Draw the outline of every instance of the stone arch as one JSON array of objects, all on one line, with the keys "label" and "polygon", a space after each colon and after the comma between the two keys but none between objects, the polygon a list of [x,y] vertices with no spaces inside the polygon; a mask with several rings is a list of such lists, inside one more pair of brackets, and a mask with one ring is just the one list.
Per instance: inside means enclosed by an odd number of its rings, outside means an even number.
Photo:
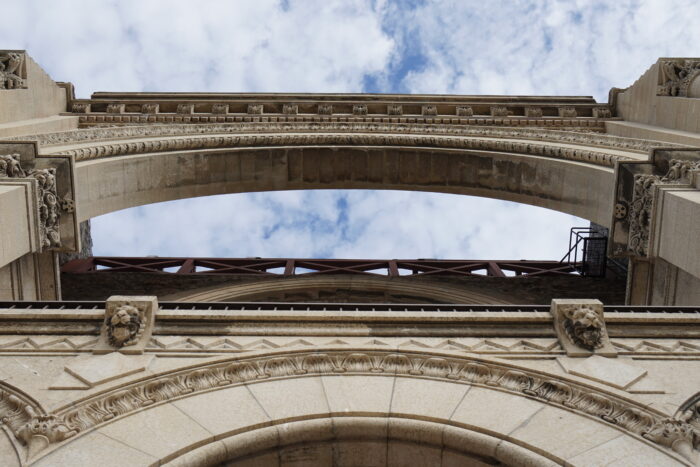
[{"label": "stone arch", "polygon": [[[277,351],[201,364],[148,378],[98,394],[56,411],[56,415],[79,435],[47,450],[33,465],[77,465],[94,455],[106,467],[112,462],[133,465],[158,465],[179,459],[192,465],[211,465],[232,459],[221,459],[222,452],[244,457],[274,454],[289,446],[314,446],[344,442],[341,428],[361,433],[367,418],[383,421],[386,435],[372,442],[382,444],[394,433],[397,441],[415,443],[425,439],[432,453],[456,450],[446,434],[469,439],[472,431],[484,444],[478,449],[464,449],[456,454],[505,461],[512,450],[525,449],[538,465],[592,465],[596,459],[623,459],[630,464],[680,465],[684,463],[675,453],[645,439],[642,435],[664,416],[655,410],[604,391],[553,375],[492,359],[476,358],[446,352],[354,350],[329,349],[314,351]],[[106,442],[106,451],[120,453],[115,459],[98,458]],[[415,439],[407,438],[412,431]]]},{"label": "stone arch", "polygon": [[237,125],[176,125],[172,127],[135,127],[77,130],[68,134],[47,135],[41,141],[46,152],[74,156],[77,161],[79,220],[138,205],[205,195],[259,191],[302,189],[394,189],[464,194],[508,200],[559,210],[609,226],[612,211],[613,167],[616,160],[646,159],[646,145],[631,139],[552,130],[516,128],[474,128],[456,126],[328,124],[261,124]]}]

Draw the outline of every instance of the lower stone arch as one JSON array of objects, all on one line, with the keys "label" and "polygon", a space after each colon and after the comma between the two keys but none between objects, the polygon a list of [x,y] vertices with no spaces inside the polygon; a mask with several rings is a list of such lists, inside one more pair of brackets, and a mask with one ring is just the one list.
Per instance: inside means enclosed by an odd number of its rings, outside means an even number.
[{"label": "lower stone arch", "polygon": [[[452,353],[411,350],[380,351],[356,348],[349,350],[327,349],[266,352],[193,365],[116,387],[57,410],[56,417],[79,433],[66,441],[50,447],[33,460],[32,465],[161,465],[196,451],[204,456],[198,465],[214,465],[227,460],[208,457],[225,447],[227,453],[242,449],[241,456],[263,454],[246,440],[237,436],[269,428],[279,442],[289,438],[291,445],[299,442],[287,431],[290,424],[312,420],[327,424],[327,433],[337,433],[336,419],[350,420],[350,429],[361,430],[362,423],[353,428],[352,419],[376,418],[386,421],[387,437],[394,427],[413,419],[431,424],[441,433],[454,429],[467,430],[516,445],[552,462],[564,465],[594,465],[598,462],[625,461],[621,465],[689,465],[673,452],[642,437],[664,414],[613,394],[565,378],[494,359],[479,358]],[[431,434],[415,426],[406,432],[415,432],[418,440],[430,439]],[[117,458],[106,458],[99,453],[118,452]],[[226,448],[227,440],[240,442]],[[461,455],[484,455],[464,451]]]},{"label": "lower stone arch", "polygon": [[282,439],[278,434],[279,426],[270,426],[236,434],[187,452],[162,464],[169,467],[204,466],[224,465],[233,467],[252,465],[283,465],[346,466],[359,465],[368,466],[391,465],[400,466],[433,465],[457,466],[516,465],[544,466],[561,465],[563,460],[553,460],[526,447],[515,444],[501,438],[459,427],[416,418],[364,416],[341,417],[337,415],[331,418],[317,418],[284,423],[285,435]]}]

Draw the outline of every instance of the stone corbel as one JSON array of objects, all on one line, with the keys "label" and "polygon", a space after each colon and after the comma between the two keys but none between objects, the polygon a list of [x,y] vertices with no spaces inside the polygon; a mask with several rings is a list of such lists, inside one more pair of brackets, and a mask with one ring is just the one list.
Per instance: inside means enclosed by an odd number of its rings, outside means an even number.
[{"label": "stone corbel", "polygon": [[610,341],[604,321],[603,304],[598,300],[574,299],[552,299],[550,310],[554,320],[554,326],[559,342],[569,357],[588,357],[592,355],[597,355],[607,357],[616,357],[617,353]]},{"label": "stone corbel", "polygon": [[44,251],[73,252],[80,250],[80,240],[79,229],[75,207],[75,184],[74,161],[72,156],[60,155],[54,156],[38,154],[37,142],[13,142],[0,142],[0,184],[16,184],[20,182],[32,183],[36,198],[31,201],[33,214],[29,217],[34,219],[32,236],[37,239],[30,242],[34,246],[31,252],[40,253]]},{"label": "stone corbel", "polygon": [[101,329],[100,337],[96,346],[93,350],[93,354],[104,354],[117,351],[123,354],[142,354],[152,334],[156,313],[158,308],[157,297],[153,296],[112,296],[106,302],[105,317]]}]

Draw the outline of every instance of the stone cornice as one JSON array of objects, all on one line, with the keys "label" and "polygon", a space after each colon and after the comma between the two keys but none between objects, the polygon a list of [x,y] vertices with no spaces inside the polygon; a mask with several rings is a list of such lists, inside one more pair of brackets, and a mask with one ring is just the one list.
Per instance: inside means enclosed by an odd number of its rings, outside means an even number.
[{"label": "stone cornice", "polygon": [[[50,153],[75,156],[77,161],[133,154],[190,150],[286,146],[388,146],[417,147],[508,152],[570,160],[612,167],[616,160],[628,160],[632,156],[625,156],[624,152],[640,152],[654,146],[648,142],[598,135],[510,128],[504,129],[489,129],[474,127],[447,128],[438,126],[426,128],[415,125],[400,126],[388,124],[353,125],[349,124],[304,124],[300,125],[270,124],[262,126],[220,125],[164,127],[142,126],[84,130],[36,136],[40,144],[57,146]],[[254,134],[239,134],[247,129],[252,129]],[[600,151],[589,149],[598,145],[602,146]],[[95,140],[113,140],[101,144]]]},{"label": "stone cornice", "polygon": [[[520,139],[599,147],[646,154],[650,149],[662,146],[683,146],[609,135],[595,132],[581,132],[559,129],[507,127],[485,127],[466,125],[460,125],[371,122],[244,122],[236,123],[146,125],[131,125],[108,127],[97,127],[21,137],[35,140],[42,146],[66,146],[124,139],[209,135],[220,134],[270,133],[277,134],[312,133],[377,133],[397,135],[423,135],[499,138],[504,139]],[[13,140],[20,138],[7,138]]]}]

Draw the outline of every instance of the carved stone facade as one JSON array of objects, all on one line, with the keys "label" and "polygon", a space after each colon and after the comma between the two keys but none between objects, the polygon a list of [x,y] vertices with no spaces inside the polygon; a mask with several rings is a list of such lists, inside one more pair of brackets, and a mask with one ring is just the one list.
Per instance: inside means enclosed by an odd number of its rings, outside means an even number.
[{"label": "carved stone facade", "polygon": [[21,89],[27,88],[26,79],[25,57],[23,53],[15,52],[9,52],[7,53],[0,53],[0,90]]},{"label": "carved stone facade", "polygon": [[44,169],[30,169],[25,171],[21,166],[20,154],[10,154],[0,155],[0,177],[15,178],[31,178],[37,181],[37,204],[39,212],[39,228],[42,248],[48,249],[61,247],[60,224],[61,211],[72,211],[73,207],[72,200],[61,199],[57,194],[56,179],[56,170],[52,168]]},{"label": "carved stone facade", "polygon": [[664,96],[688,97],[689,88],[692,83],[700,74],[700,60],[682,60],[664,60],[659,62],[659,85],[657,91],[657,95]]},{"label": "carved stone facade", "polygon": [[[42,94],[62,104],[49,116],[32,114],[1,125],[0,175],[0,307],[0,465],[8,467],[74,465],[338,465],[618,465],[691,466],[700,463],[700,270],[698,175],[700,135],[664,122],[662,116],[687,107],[686,123],[696,114],[693,97],[698,60],[662,59],[644,83],[613,92],[608,104],[587,97],[301,94],[96,93],[90,99],[74,99],[68,86],[46,81]],[[55,269],[58,252],[78,251],[77,224],[117,209],[193,196],[252,191],[319,188],[402,189],[485,196],[562,210],[610,228],[612,252],[628,258],[628,292],[643,282],[653,289],[650,298],[619,305],[597,301],[610,278],[598,278],[600,286],[559,288],[555,279],[530,271],[512,279],[511,290],[485,276],[482,289],[468,290],[450,274],[474,273],[445,267],[439,274],[399,276],[397,262],[381,287],[367,277],[333,275],[257,282],[244,274],[158,297],[152,282],[114,279],[104,290],[121,293],[106,300],[50,301],[27,291],[62,287]],[[0,52],[0,87],[6,99],[25,99],[29,93],[14,91],[47,78],[26,74],[36,65],[20,52]],[[226,294],[239,285],[250,293],[237,302]],[[660,281],[653,268],[661,265],[671,272]],[[527,287],[538,288],[538,301],[528,300]],[[361,304],[347,298],[361,295],[374,298]],[[179,275],[197,270],[193,260]],[[406,301],[408,296],[426,298],[420,303]]]}]

